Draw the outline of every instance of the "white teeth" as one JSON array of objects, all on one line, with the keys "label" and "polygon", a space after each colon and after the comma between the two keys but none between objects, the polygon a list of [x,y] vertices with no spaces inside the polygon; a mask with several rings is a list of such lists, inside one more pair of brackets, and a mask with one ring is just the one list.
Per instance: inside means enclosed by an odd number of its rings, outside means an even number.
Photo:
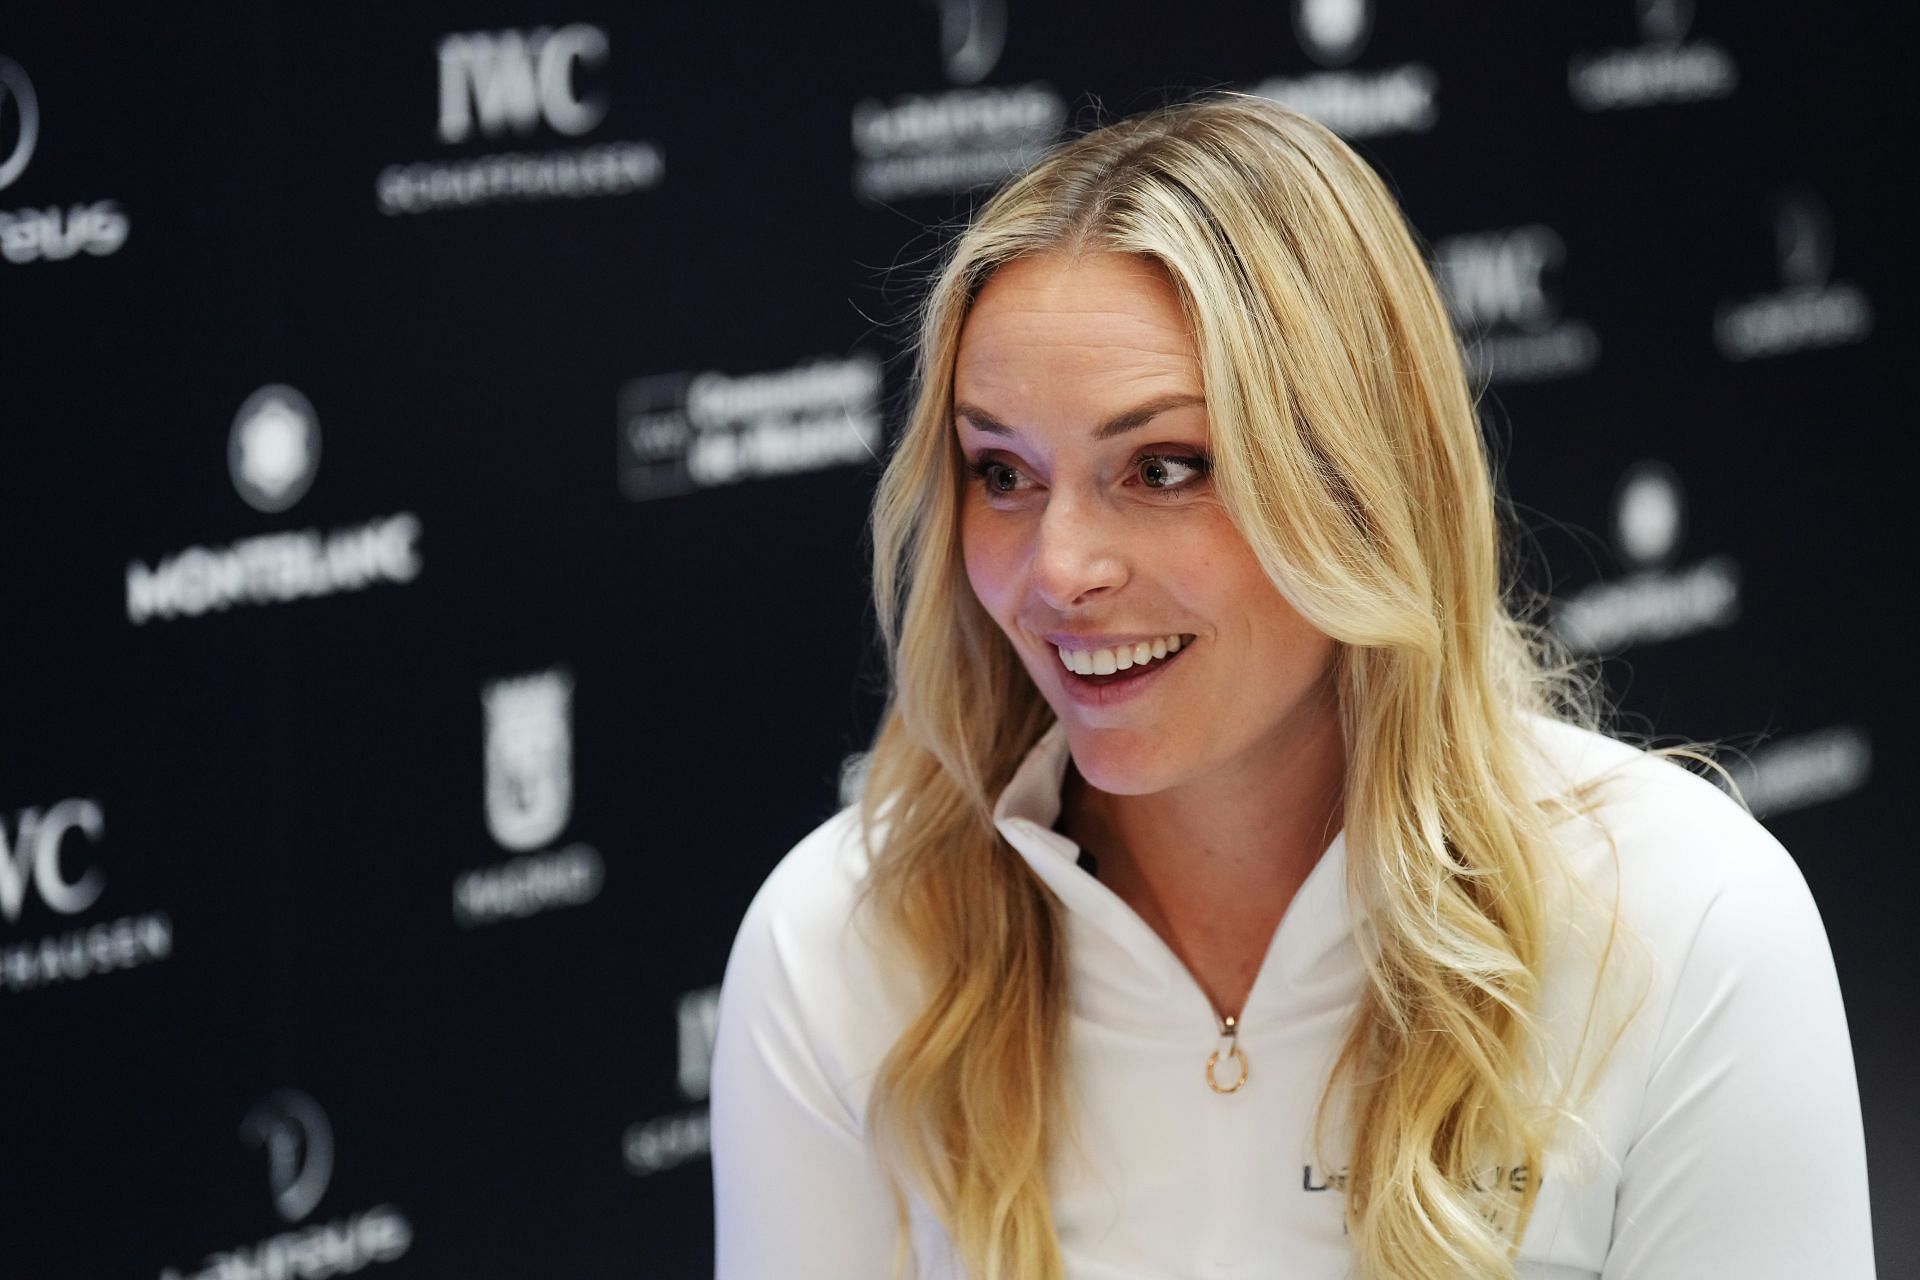
[{"label": "white teeth", "polygon": [[1079,675],[1109,675],[1167,657],[1181,648],[1181,639],[1178,633],[1129,645],[1091,650],[1071,650],[1063,646],[1056,646],[1063,666]]}]

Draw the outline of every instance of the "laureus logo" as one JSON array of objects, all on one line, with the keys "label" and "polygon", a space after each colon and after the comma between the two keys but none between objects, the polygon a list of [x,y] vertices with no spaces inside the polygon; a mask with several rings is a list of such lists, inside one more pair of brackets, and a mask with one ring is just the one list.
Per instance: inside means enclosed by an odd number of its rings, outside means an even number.
[{"label": "laureus logo", "polygon": [[940,13],[943,60],[948,78],[956,84],[976,84],[992,71],[1004,49],[1006,33],[1006,10],[1004,0],[934,0]]},{"label": "laureus logo", "polygon": [[318,418],[309,400],[294,387],[272,383],[251,393],[236,415],[229,434],[228,459],[232,479],[241,497],[256,510],[272,514],[290,509],[307,492],[317,472],[320,444]]},{"label": "laureus logo", "polygon": [[332,1176],[334,1153],[332,1129],[325,1113],[309,1094],[284,1088],[271,1094],[251,1111],[240,1126],[243,1140],[266,1151],[268,1179],[274,1205],[284,1222],[297,1223],[312,1212],[326,1192]]},{"label": "laureus logo", "polygon": [[1676,44],[1683,40],[1691,27],[1694,15],[1694,0],[1638,0],[1639,23],[1644,37],[1652,43]]},{"label": "laureus logo", "polygon": [[23,173],[34,153],[39,127],[39,113],[33,85],[21,65],[8,58],[0,57],[0,189],[5,189]]},{"label": "laureus logo", "polygon": [[571,706],[573,679],[565,671],[559,669],[497,681],[484,686],[486,820],[491,835],[504,848],[516,851],[534,850],[550,842],[564,829],[571,814],[572,782]]},{"label": "laureus logo", "polygon": [[287,1227],[262,1239],[210,1252],[190,1268],[162,1267],[159,1280],[319,1280],[356,1273],[370,1266],[398,1260],[408,1252],[414,1237],[411,1223],[395,1205],[385,1204],[307,1223],[328,1190],[334,1169],[334,1135],[326,1113],[310,1095],[295,1089],[280,1089],[267,1096],[246,1115],[239,1132],[246,1144],[264,1150],[267,1160],[267,1184],[275,1210]]},{"label": "laureus logo", "polygon": [[1294,0],[1293,21],[1296,34],[1303,48],[1314,61],[1326,67],[1340,67],[1351,63],[1364,48],[1372,28],[1372,6],[1370,0]]},{"label": "laureus logo", "polygon": [[1782,281],[1789,288],[1811,289],[1824,285],[1830,280],[1834,250],[1834,235],[1830,218],[1823,203],[1809,191],[1790,191],[1775,198],[1772,206],[1777,260]]}]

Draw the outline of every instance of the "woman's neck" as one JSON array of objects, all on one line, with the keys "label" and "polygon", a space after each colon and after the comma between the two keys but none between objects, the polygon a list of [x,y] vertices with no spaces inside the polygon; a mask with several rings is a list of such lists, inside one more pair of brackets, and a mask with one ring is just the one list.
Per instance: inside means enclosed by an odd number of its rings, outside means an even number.
[{"label": "woman's neck", "polygon": [[1330,692],[1281,729],[1261,752],[1245,755],[1233,765],[1155,794],[1123,796],[1098,791],[1071,770],[1063,796],[1065,832],[1097,857],[1100,878],[1167,942],[1213,1001],[1216,1013],[1237,1015],[1286,908],[1342,824],[1346,758],[1337,709]]}]

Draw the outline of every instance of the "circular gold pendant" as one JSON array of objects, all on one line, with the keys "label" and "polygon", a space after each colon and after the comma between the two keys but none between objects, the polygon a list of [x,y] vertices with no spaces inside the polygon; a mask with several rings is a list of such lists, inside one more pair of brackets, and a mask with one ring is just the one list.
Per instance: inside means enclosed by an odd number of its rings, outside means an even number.
[{"label": "circular gold pendant", "polygon": [[1238,1075],[1230,1085],[1223,1086],[1216,1077],[1216,1068],[1222,1056],[1220,1049],[1213,1050],[1207,1062],[1206,1075],[1208,1084],[1216,1093],[1229,1094],[1237,1091],[1246,1083],[1248,1076],[1248,1063],[1245,1055],[1236,1042],[1229,1047],[1227,1056],[1236,1062],[1238,1067]]}]

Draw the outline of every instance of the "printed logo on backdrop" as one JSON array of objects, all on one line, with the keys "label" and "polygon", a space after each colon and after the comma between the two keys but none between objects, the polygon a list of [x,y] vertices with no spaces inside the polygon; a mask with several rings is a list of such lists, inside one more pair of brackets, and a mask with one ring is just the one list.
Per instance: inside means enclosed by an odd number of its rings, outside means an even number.
[{"label": "printed logo on backdrop", "polygon": [[1059,134],[1066,119],[1066,103],[1052,86],[1039,81],[1018,85],[983,85],[1006,47],[1007,15],[1004,0],[932,0],[939,13],[943,67],[948,80],[957,87],[943,91],[904,93],[886,102],[868,98],[852,109],[851,132],[855,156],[851,186],[860,199],[874,202],[958,193],[998,182],[1034,163]]},{"label": "printed logo on backdrop", "polygon": [[1373,0],[1293,0],[1292,17],[1296,39],[1308,58],[1324,69],[1307,75],[1276,75],[1251,87],[1249,92],[1288,105],[1347,138],[1367,138],[1428,132],[1437,123],[1439,78],[1432,68],[1417,61],[1381,67],[1347,69],[1362,55],[1374,29]]},{"label": "printed logo on backdrop", "polygon": [[1717,349],[1729,360],[1744,361],[1863,342],[1872,333],[1876,316],[1865,292],[1851,282],[1831,280],[1835,234],[1824,202],[1814,192],[1801,190],[1780,195],[1771,203],[1780,290],[1720,304],[1713,322]]},{"label": "printed logo on backdrop", "polygon": [[276,384],[263,387],[250,395],[236,415],[229,437],[229,467],[239,495],[257,510],[272,514],[280,513],[298,502],[311,484],[317,471],[320,441],[317,416],[303,394],[292,387]]},{"label": "printed logo on backdrop", "polygon": [[624,385],[618,394],[617,469],[621,491],[634,501],[661,498],[757,479],[864,463],[878,457],[882,446],[882,368],[876,356],[860,353],[844,359],[819,358],[784,369],[738,375],[711,371],[643,377]]},{"label": "printed logo on backdrop", "polygon": [[[126,578],[127,615],[132,624],[197,617],[245,606],[262,606],[360,591],[381,584],[405,585],[419,576],[421,523],[415,514],[403,512],[328,530],[310,528],[251,535],[220,546],[193,546],[162,556],[152,564],[137,559],[129,562]],[[279,514],[291,509],[305,495],[316,477],[320,453],[320,421],[308,397],[289,385],[269,383],[245,398],[228,431],[228,470],[238,496],[258,513]]]},{"label": "printed logo on backdrop", "polygon": [[706,1103],[710,1090],[710,1072],[717,1030],[719,986],[712,986],[684,993],[676,1005],[677,1091],[683,1099],[698,1104],[628,1126],[622,1139],[623,1159],[629,1171],[637,1176],[649,1176],[710,1154],[710,1116]]},{"label": "printed logo on backdrop", "polygon": [[[20,993],[156,963],[172,955],[175,929],[169,916],[161,910],[81,922],[99,904],[106,891],[106,874],[96,857],[106,829],[102,804],[91,798],[65,798],[43,809],[30,807],[0,817],[0,993]],[[14,938],[16,927],[31,936]]]},{"label": "printed logo on backdrop", "polygon": [[[68,260],[83,252],[100,258],[117,252],[128,239],[129,219],[115,199],[101,199],[0,210],[0,259],[15,265]],[[0,54],[0,192],[9,189],[23,176],[37,149],[40,130],[40,107],[33,83],[19,63]]]},{"label": "printed logo on backdrop", "polygon": [[560,26],[448,34],[437,45],[438,107],[435,135],[443,146],[479,145],[493,147],[527,138],[529,148],[389,165],[381,170],[374,183],[378,208],[390,216],[507,203],[543,202],[626,195],[656,188],[664,178],[662,148],[651,140],[611,139],[554,146],[553,141],[585,138],[599,130],[611,108],[607,88],[613,46],[605,29],[584,22]]},{"label": "printed logo on backdrop", "polygon": [[1435,252],[1435,270],[1451,314],[1461,333],[1470,367],[1479,383],[1500,384],[1538,382],[1575,375],[1591,369],[1599,357],[1599,336],[1587,322],[1564,317],[1548,276],[1565,265],[1566,243],[1555,229],[1538,224],[1452,236],[1438,242]]},{"label": "printed logo on backdrop", "polygon": [[1614,499],[1614,538],[1617,551],[1629,571],[1619,579],[1592,584],[1563,602],[1553,616],[1552,628],[1574,653],[1614,653],[1632,645],[1677,639],[1734,624],[1740,612],[1739,570],[1732,558],[1722,554],[1677,567],[1673,564],[1686,530],[1684,495],[1678,475],[1662,461],[1646,460],[1634,464],[1622,477]]},{"label": "printed logo on backdrop", "polygon": [[1641,45],[1572,55],[1568,69],[1569,92],[1575,104],[1589,112],[1707,101],[1729,97],[1738,86],[1738,71],[1730,52],[1715,42],[1688,38],[1694,19],[1693,0],[1635,0],[1642,40]]},{"label": "printed logo on backdrop", "polygon": [[1848,796],[1863,788],[1871,773],[1872,753],[1868,732],[1856,725],[1840,725],[1774,740],[1742,755],[1733,755],[1725,761],[1733,785],[1755,816],[1765,819]]},{"label": "printed logo on backdrop", "polygon": [[249,1110],[239,1129],[243,1143],[266,1153],[266,1184],[275,1213],[292,1228],[247,1244],[211,1252],[192,1268],[162,1267],[159,1280],[238,1280],[257,1276],[274,1280],[314,1280],[351,1273],[403,1258],[413,1243],[413,1228],[404,1213],[389,1203],[303,1225],[320,1205],[329,1188],[334,1167],[334,1134],[327,1114],[308,1093],[281,1088]]},{"label": "printed logo on backdrop", "polygon": [[453,917],[459,925],[472,927],[587,903],[597,897],[604,882],[604,860],[593,847],[576,841],[562,848],[549,848],[565,831],[573,809],[572,675],[559,668],[490,682],[482,687],[484,804],[487,829],[501,849],[521,855],[458,874],[452,886]]}]

